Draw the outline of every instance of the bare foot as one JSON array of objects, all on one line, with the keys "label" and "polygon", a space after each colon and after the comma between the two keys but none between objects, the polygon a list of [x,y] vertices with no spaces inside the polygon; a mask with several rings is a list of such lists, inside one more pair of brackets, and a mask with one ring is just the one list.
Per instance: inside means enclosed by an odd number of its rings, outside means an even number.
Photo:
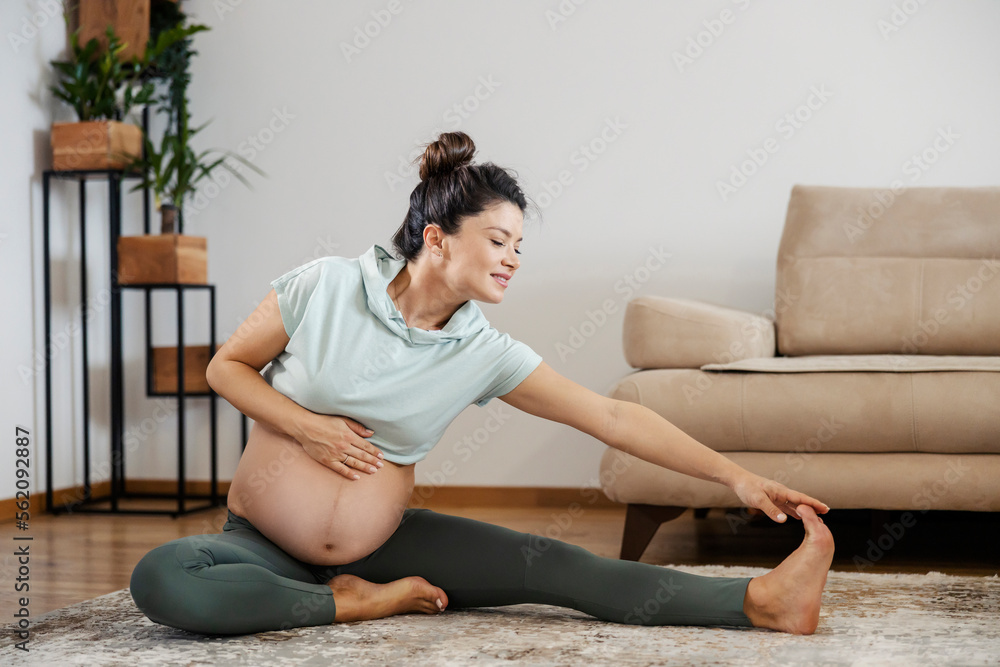
[{"label": "bare foot", "polygon": [[744,611],[755,627],[763,627],[798,634],[813,634],[818,624],[822,593],[834,552],[834,541],[831,533],[812,508],[806,505],[798,505],[796,509],[803,522],[806,534],[802,544],[770,573],[751,579],[744,601]]},{"label": "bare foot", "polygon": [[443,590],[432,585],[420,576],[411,576],[384,584],[376,584],[349,574],[340,574],[326,583],[333,592],[336,610],[335,615],[335,622],[342,622],[377,619],[393,615],[413,612],[438,613],[446,608],[448,600]]}]

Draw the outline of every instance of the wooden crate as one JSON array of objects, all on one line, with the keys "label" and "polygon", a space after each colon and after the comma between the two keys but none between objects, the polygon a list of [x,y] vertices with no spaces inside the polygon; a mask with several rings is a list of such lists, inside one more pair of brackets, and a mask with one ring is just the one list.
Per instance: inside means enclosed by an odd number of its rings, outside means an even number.
[{"label": "wooden crate", "polygon": [[107,45],[106,29],[108,25],[113,25],[116,34],[126,46],[119,56],[121,60],[127,62],[144,54],[150,31],[150,10],[151,0],[78,0],[78,8],[79,42],[82,47],[92,38],[97,38],[101,45],[99,52],[103,52]]},{"label": "wooden crate", "polygon": [[118,240],[118,279],[120,284],[164,283],[207,284],[207,238],[180,234],[152,234],[136,236],[121,236]]},{"label": "wooden crate", "polygon": [[[185,357],[184,361],[185,379],[184,383],[185,393],[206,393],[210,391],[206,376],[207,367],[210,360],[209,345],[184,346]],[[177,393],[177,346],[170,347],[154,347],[152,353],[153,393]],[[216,352],[221,345],[216,343]]]},{"label": "wooden crate", "polygon": [[117,121],[101,120],[96,121],[52,123],[51,139],[53,170],[111,169],[122,169],[127,165],[131,157],[140,157],[142,152],[142,131],[139,126]]}]

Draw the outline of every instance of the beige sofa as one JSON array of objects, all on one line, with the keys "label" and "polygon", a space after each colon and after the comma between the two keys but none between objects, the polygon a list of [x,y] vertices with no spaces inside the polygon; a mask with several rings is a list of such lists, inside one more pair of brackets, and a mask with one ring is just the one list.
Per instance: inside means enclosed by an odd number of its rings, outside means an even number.
[{"label": "beige sofa", "polygon": [[[700,441],[749,470],[821,499],[835,509],[1000,511],[1000,187],[867,189],[795,185],[792,190],[778,253],[774,310],[759,314],[682,299],[646,295],[632,300],[626,307],[623,337],[625,360],[637,370],[613,385],[610,396],[646,405]],[[610,448],[602,456],[600,477],[603,491],[611,500],[629,504],[621,557],[637,561],[659,525],[690,508],[740,508],[740,500],[725,486],[684,476]]]}]

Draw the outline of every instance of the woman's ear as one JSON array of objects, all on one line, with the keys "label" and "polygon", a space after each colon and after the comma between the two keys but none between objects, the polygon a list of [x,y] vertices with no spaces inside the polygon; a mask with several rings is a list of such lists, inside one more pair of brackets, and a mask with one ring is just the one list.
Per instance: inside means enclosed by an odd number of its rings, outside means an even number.
[{"label": "woman's ear", "polygon": [[430,254],[437,256],[442,256],[443,251],[442,244],[444,237],[443,231],[440,226],[434,223],[428,223],[425,227],[423,233],[423,238],[426,246],[428,247]]}]

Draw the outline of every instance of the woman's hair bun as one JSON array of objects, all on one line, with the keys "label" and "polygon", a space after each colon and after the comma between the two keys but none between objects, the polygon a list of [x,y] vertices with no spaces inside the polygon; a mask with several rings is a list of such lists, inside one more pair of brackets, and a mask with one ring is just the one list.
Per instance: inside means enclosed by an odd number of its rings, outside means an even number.
[{"label": "woman's hair bun", "polygon": [[476,148],[471,138],[463,132],[449,132],[440,134],[437,140],[427,145],[422,157],[419,173],[422,182],[432,176],[446,175],[463,166],[471,164]]},{"label": "woman's hair bun", "polygon": [[393,236],[393,246],[406,261],[416,261],[427,246],[423,234],[430,223],[439,226],[444,235],[454,235],[459,233],[466,218],[478,215],[487,209],[504,202],[517,206],[523,214],[527,206],[527,200],[516,180],[516,174],[490,162],[471,164],[476,148],[471,138],[463,132],[448,132],[439,134],[436,140],[426,145],[422,154],[414,156],[411,165],[419,163],[420,181],[410,194],[408,211],[402,223]]}]

